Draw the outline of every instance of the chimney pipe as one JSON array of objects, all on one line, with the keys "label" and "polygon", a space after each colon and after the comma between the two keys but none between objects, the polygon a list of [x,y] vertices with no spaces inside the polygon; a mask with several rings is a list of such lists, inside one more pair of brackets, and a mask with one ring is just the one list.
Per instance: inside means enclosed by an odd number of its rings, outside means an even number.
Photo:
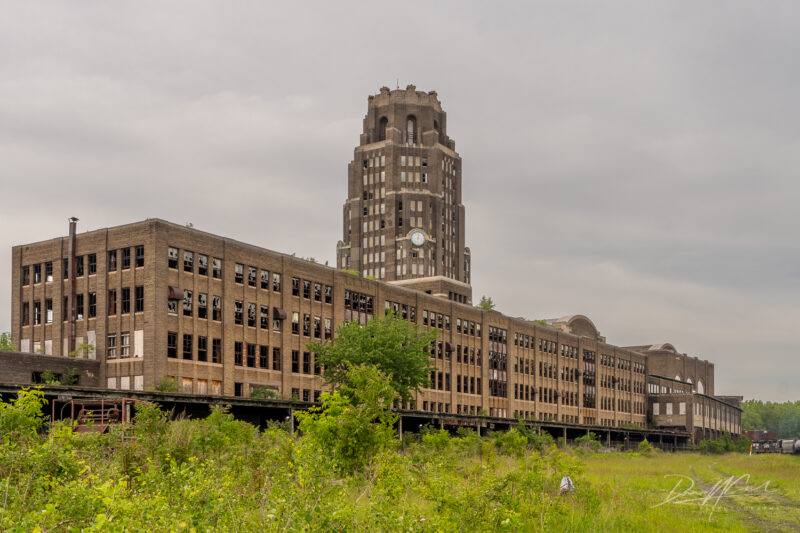
[{"label": "chimney pipe", "polygon": [[75,216],[69,219],[68,263],[68,300],[67,304],[68,322],[68,354],[76,350],[76,249],[76,224],[78,220]]}]

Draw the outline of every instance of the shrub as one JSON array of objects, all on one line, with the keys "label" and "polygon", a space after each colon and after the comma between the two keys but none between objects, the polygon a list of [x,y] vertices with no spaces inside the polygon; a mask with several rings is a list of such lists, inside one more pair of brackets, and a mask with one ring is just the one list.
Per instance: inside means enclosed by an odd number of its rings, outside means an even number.
[{"label": "shrub", "polygon": [[449,432],[443,429],[437,430],[425,431],[422,436],[422,441],[423,445],[428,446],[437,450],[445,450],[450,446],[451,440]]},{"label": "shrub", "polygon": [[644,455],[650,455],[653,451],[653,447],[646,438],[640,442],[638,446],[639,453],[640,453]]},{"label": "shrub", "polygon": [[265,386],[256,387],[251,391],[250,398],[259,399],[270,399],[277,398],[277,394],[274,390],[270,388]]},{"label": "shrub", "polygon": [[393,445],[395,432],[394,427],[397,418],[390,409],[397,396],[390,380],[374,366],[365,366],[350,367],[346,377],[347,384],[336,391],[322,394],[322,404],[296,413],[300,430],[324,452],[329,454],[339,471],[350,472],[362,469],[372,457]]},{"label": "shrub", "polygon": [[494,440],[497,448],[508,454],[520,457],[524,454],[528,441],[528,439],[518,429],[514,428],[506,432],[496,434]]},{"label": "shrub", "polygon": [[602,446],[600,442],[598,441],[597,436],[594,432],[590,432],[587,434],[582,436],[575,439],[575,444],[580,447],[587,450],[594,452],[598,451]]},{"label": "shrub", "polygon": [[44,422],[44,415],[42,409],[48,402],[44,397],[44,393],[38,388],[22,388],[18,393],[16,398],[12,398],[8,403],[0,401],[0,435],[6,441],[18,438],[26,438],[35,437],[37,431]]},{"label": "shrub", "polygon": [[159,384],[155,386],[155,390],[159,392],[178,392],[179,388],[178,382],[175,378],[169,377],[163,377]]}]

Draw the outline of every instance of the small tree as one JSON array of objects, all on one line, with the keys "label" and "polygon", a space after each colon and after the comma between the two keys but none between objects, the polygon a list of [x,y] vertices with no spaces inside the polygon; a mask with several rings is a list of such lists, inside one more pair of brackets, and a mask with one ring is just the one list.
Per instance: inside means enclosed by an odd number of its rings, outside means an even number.
[{"label": "small tree", "polygon": [[75,350],[68,353],[69,357],[76,357],[80,355],[87,359],[89,354],[94,352],[95,348],[94,344],[88,343],[81,343],[76,346]]},{"label": "small tree", "polygon": [[5,351],[14,351],[16,347],[12,344],[10,333],[6,332],[0,334],[0,350]]},{"label": "small tree", "polygon": [[488,296],[483,295],[477,307],[484,310],[492,310],[496,307],[491,297],[486,297]]},{"label": "small tree", "polygon": [[322,405],[296,413],[300,431],[328,454],[342,471],[352,471],[361,469],[377,454],[392,446],[395,436],[394,426],[398,418],[390,410],[397,395],[389,378],[373,366],[347,366],[345,384],[337,391],[323,393],[321,397]]},{"label": "small tree", "polygon": [[306,345],[307,350],[317,353],[317,361],[325,368],[324,377],[327,382],[336,385],[348,384],[350,366],[372,365],[387,375],[394,389],[404,402],[411,400],[413,392],[428,384],[430,373],[433,368],[430,358],[429,348],[437,334],[436,330],[423,331],[417,326],[393,314],[389,314],[385,316],[374,318],[363,326],[354,321],[342,324],[337,329],[335,339],[331,342],[311,342]]}]

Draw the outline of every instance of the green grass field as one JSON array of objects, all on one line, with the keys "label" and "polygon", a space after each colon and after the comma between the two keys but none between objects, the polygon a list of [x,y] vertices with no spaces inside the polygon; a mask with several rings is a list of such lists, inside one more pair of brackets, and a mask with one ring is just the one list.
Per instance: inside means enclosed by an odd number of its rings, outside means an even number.
[{"label": "green grass field", "polygon": [[686,453],[663,453],[646,456],[636,454],[600,453],[584,457],[587,471],[575,481],[583,481],[599,494],[600,504],[595,515],[576,513],[576,519],[564,530],[625,531],[797,531],[800,520],[800,457],[785,455],[763,455],[729,454],[714,456]]}]

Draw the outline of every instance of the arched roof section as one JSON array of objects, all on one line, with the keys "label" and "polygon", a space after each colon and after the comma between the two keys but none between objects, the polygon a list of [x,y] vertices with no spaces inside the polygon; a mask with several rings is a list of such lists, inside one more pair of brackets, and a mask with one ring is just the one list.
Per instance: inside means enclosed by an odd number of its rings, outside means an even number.
[{"label": "arched roof section", "polygon": [[648,350],[655,351],[669,351],[674,353],[678,353],[677,349],[673,345],[669,343],[663,343],[661,344],[656,344],[651,346]]},{"label": "arched roof section", "polygon": [[571,333],[575,335],[588,337],[597,339],[599,336],[599,331],[591,320],[584,315],[569,315],[556,319],[553,323],[558,323],[565,324]]}]

